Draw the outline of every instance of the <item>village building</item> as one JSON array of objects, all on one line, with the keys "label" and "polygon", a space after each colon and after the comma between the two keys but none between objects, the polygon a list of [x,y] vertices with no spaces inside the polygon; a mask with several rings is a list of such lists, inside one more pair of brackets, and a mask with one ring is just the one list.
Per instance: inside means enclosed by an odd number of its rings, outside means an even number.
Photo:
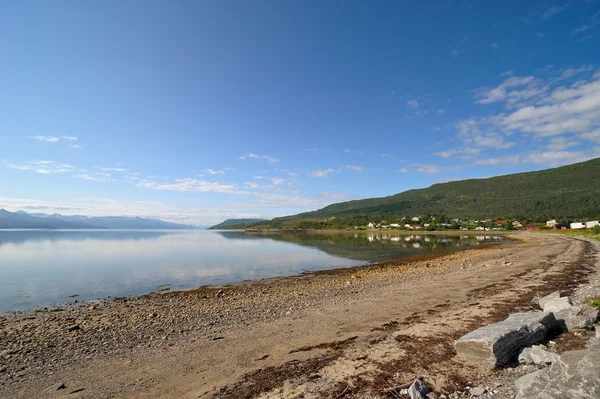
[{"label": "village building", "polygon": [[581,222],[577,222],[573,223],[570,223],[570,228],[573,229],[584,229],[586,228],[586,224]]}]

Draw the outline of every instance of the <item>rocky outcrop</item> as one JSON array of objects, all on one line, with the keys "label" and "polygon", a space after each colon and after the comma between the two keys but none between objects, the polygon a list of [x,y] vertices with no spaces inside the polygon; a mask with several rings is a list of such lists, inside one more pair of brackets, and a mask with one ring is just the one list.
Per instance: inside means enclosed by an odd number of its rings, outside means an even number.
[{"label": "rocky outcrop", "polygon": [[457,340],[454,345],[459,358],[468,362],[480,364],[491,368],[508,364],[516,358],[522,348],[537,344],[544,340],[548,332],[553,326],[556,320],[553,313],[547,312],[528,312],[512,314],[504,321],[482,327],[465,335]]},{"label": "rocky outcrop", "polygon": [[568,297],[563,297],[555,299],[544,302],[544,306],[542,306],[542,310],[546,312],[553,312],[555,313],[565,309],[567,309],[573,306],[572,300]]},{"label": "rocky outcrop", "polygon": [[595,338],[590,341],[586,349],[563,353],[556,362],[549,367],[521,377],[515,383],[517,390],[517,399],[533,399],[562,398],[587,399],[600,398],[600,339]]}]

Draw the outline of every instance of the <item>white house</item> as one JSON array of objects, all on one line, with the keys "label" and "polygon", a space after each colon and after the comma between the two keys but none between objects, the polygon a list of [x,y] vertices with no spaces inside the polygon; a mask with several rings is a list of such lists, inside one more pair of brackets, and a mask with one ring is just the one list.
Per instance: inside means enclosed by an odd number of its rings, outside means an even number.
[{"label": "white house", "polygon": [[395,228],[399,228],[400,226],[401,225],[397,223],[394,223],[390,224],[390,227]]},{"label": "white house", "polygon": [[418,222],[420,220],[418,216],[417,218],[416,216],[412,218],[412,221]]},{"label": "white house", "polygon": [[369,222],[367,226],[370,228],[374,228],[374,226],[373,222]]},{"label": "white house", "polygon": [[577,222],[575,223],[570,223],[570,228],[573,229],[584,229],[586,228],[586,224],[584,223]]},{"label": "white house", "polygon": [[553,227],[557,224],[556,220],[550,220],[546,222],[546,226],[549,227]]},{"label": "white house", "polygon": [[600,226],[600,222],[598,221],[590,221],[586,223],[586,228],[592,228],[598,226]]}]

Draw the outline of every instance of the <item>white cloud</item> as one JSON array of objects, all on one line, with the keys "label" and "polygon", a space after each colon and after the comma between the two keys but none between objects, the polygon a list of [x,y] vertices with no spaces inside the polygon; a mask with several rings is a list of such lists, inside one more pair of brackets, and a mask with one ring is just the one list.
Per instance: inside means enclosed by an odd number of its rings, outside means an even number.
[{"label": "white cloud", "polygon": [[445,112],[445,110],[443,109],[438,109],[435,111],[439,114],[444,114]]},{"label": "white cloud", "polygon": [[388,158],[393,158],[393,155],[387,153],[383,153],[382,152],[381,157]]},{"label": "white cloud", "polygon": [[69,146],[73,148],[82,149],[83,147],[81,145],[77,144],[70,144]]},{"label": "white cloud", "polygon": [[280,159],[265,155],[261,155],[250,153],[251,154],[244,155],[238,158],[238,159],[242,160],[251,159],[263,160],[270,164],[276,163],[280,163]]},{"label": "white cloud", "polygon": [[438,173],[442,170],[440,165],[428,164],[413,164],[414,167],[416,167],[416,171],[422,173]]},{"label": "white cloud", "polygon": [[37,135],[35,136],[30,136],[27,138],[32,139],[33,139],[44,142],[54,143],[59,141],[59,138],[52,136],[45,136]]},{"label": "white cloud", "polygon": [[85,174],[80,174],[82,175],[76,175],[72,177],[79,179],[92,181],[99,182],[106,182],[107,179],[106,176],[101,176],[103,175],[99,174],[96,176],[89,175]]},{"label": "white cloud", "polygon": [[[526,100],[539,95],[545,92],[547,88],[543,86],[539,80],[532,76],[523,77],[511,76],[495,88],[483,87],[475,90],[475,96],[480,99],[476,102],[483,104],[488,104],[498,102],[507,101],[508,105],[513,105],[521,101]],[[522,90],[515,90],[518,86]]]},{"label": "white cloud", "polygon": [[322,198],[329,201],[337,201],[335,202],[343,201],[347,201],[351,199],[350,195],[336,193],[328,192],[320,192],[319,195]]},{"label": "white cloud", "polygon": [[128,170],[124,168],[102,167],[99,167],[98,169],[102,171],[109,172],[111,171],[116,172],[125,172]]},{"label": "white cloud", "polygon": [[325,177],[330,174],[335,172],[334,169],[330,168],[328,168],[326,169],[313,171],[311,174],[311,176],[317,178],[321,178]]},{"label": "white cloud", "polygon": [[548,8],[542,13],[541,18],[545,20],[546,20],[563,11],[570,6],[567,3],[566,5],[558,6],[553,6]]},{"label": "white cloud", "polygon": [[499,74],[501,75],[499,76],[510,76],[514,75],[514,71],[512,70],[508,70]]},{"label": "white cloud", "polygon": [[237,189],[235,184],[225,184],[213,182],[209,182],[192,178],[183,178],[181,179],[176,179],[171,182],[141,181],[136,184],[137,187],[163,191],[186,192],[205,192],[228,193],[241,193]]},{"label": "white cloud", "polygon": [[259,185],[257,183],[253,182],[245,182],[244,184],[250,188],[254,189],[258,188]]},{"label": "white cloud", "polygon": [[350,170],[359,172],[364,170],[362,166],[352,165],[347,165],[342,168],[345,170]]},{"label": "white cloud", "polygon": [[208,169],[204,169],[203,171],[211,175],[219,175],[227,173],[224,171],[226,170],[218,170]]},{"label": "white cloud", "polygon": [[414,109],[418,109],[419,107],[419,103],[418,101],[413,99],[414,100],[411,100],[407,101],[407,105],[411,108]]},{"label": "white cloud", "polygon": [[564,137],[553,137],[545,146],[545,148],[552,151],[562,151],[572,147],[575,147],[581,144],[579,141],[571,139]]},{"label": "white cloud", "polygon": [[[445,158],[478,159],[474,164],[519,163],[552,166],[588,159],[594,154],[589,148],[589,142],[598,143],[598,131],[600,131],[600,73],[593,74],[594,66],[584,65],[580,67],[564,69],[557,77],[557,72],[550,72],[546,78],[532,76],[524,77],[512,76],[493,89],[484,88],[476,90],[477,102],[486,104],[493,103],[503,104],[512,111],[496,113],[482,117],[475,117],[462,120],[457,123],[457,138],[462,142],[462,146],[437,152],[435,155]],[[487,151],[500,151],[514,148],[517,141],[522,145],[526,140],[539,152],[523,153],[515,155],[488,156]],[[589,149],[580,151],[565,151],[580,145]],[[546,76],[552,66],[536,72]],[[516,139],[508,141],[507,136]],[[571,82],[568,86],[563,83]]]},{"label": "white cloud", "polygon": [[397,172],[402,173],[407,173],[408,171],[408,169],[406,168],[401,168],[397,169]]},{"label": "white cloud", "polygon": [[77,141],[78,139],[77,137],[73,136],[62,136],[60,137],[66,140],[73,141]]},{"label": "white cloud", "polygon": [[40,174],[53,174],[73,172],[78,169],[74,166],[69,164],[63,163],[58,163],[54,161],[40,160],[36,160],[23,163],[7,163],[7,167],[11,169],[26,171],[34,171]]}]

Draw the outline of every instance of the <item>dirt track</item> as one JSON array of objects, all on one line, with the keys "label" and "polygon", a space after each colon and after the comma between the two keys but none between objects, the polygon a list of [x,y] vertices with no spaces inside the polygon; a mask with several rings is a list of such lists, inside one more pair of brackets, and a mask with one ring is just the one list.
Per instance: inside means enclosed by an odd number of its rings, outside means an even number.
[{"label": "dirt track", "polygon": [[[87,306],[55,312],[0,318],[0,352],[15,348],[17,352],[0,358],[0,398],[56,397],[83,398],[126,397],[205,398],[386,397],[385,388],[399,386],[419,375],[430,375],[429,382],[440,392],[449,392],[489,378],[489,371],[461,364],[455,359],[452,344],[454,339],[473,328],[504,318],[510,313],[531,308],[531,297],[558,289],[565,293],[586,281],[588,274],[598,271],[596,246],[585,241],[552,235],[520,234],[523,243],[453,254],[439,258],[374,267],[341,270],[332,274],[318,274],[245,284],[220,291],[210,289],[105,302],[89,310]],[[64,382],[64,389],[45,392],[47,388]]]}]

